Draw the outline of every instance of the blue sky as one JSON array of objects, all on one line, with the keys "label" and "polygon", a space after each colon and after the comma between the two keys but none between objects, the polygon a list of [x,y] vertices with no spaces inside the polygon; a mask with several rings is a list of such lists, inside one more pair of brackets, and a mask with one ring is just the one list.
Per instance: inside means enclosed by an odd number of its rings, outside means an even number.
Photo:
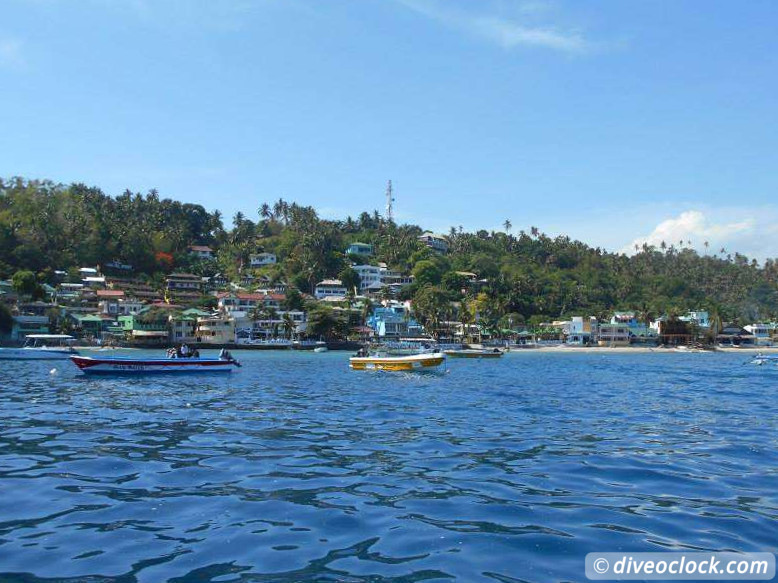
[{"label": "blue sky", "polygon": [[778,38],[775,34],[778,5],[770,0],[674,0],[230,0],[2,0],[0,16],[0,174],[94,183],[109,193],[156,188],[165,196],[197,202],[231,217],[239,209],[253,218],[260,203],[281,198],[315,206],[323,216],[338,217],[383,207],[386,179],[395,182],[397,218],[445,232],[451,225],[498,230],[508,217],[516,230],[537,226],[551,234],[564,233],[613,250],[629,249],[635,240],[688,239],[764,257],[778,255],[778,130]]}]

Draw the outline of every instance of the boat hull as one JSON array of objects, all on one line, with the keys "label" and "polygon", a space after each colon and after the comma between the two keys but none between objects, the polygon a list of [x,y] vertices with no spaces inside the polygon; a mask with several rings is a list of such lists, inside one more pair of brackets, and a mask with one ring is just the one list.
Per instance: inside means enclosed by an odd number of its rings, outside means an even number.
[{"label": "boat hull", "polygon": [[485,358],[500,358],[503,354],[502,352],[470,350],[448,350],[443,352],[448,356],[455,358],[474,358],[478,359]]},{"label": "boat hull", "polygon": [[76,354],[74,351],[65,349],[60,350],[54,349],[28,348],[0,348],[0,360],[65,360]]},{"label": "boat hull", "polygon": [[98,358],[74,356],[70,358],[78,368],[85,374],[164,374],[187,373],[229,373],[236,364],[234,361],[215,359],[198,359],[194,358],[184,359],[154,359]]},{"label": "boat hull", "polygon": [[438,353],[437,354],[421,355],[415,355],[407,357],[354,357],[350,359],[350,367],[355,370],[409,371],[420,370],[438,367],[445,361],[445,355]]}]

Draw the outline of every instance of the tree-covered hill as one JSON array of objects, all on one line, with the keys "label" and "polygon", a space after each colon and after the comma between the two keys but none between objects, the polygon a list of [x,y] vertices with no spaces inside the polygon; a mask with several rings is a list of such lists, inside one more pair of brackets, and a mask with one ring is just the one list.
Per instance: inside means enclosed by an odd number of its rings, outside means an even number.
[{"label": "tree-covered hill", "polygon": [[[423,229],[413,225],[395,225],[374,212],[339,221],[321,220],[313,208],[279,200],[274,203],[258,202],[256,221],[238,213],[226,227],[219,212],[208,212],[201,206],[161,198],[155,190],[144,195],[128,192],[112,198],[97,188],[15,178],[0,181],[0,278],[24,269],[35,271],[43,281],[51,278],[54,271],[118,261],[132,265],[137,274],[157,282],[163,273],[181,269],[209,276],[218,272],[236,280],[249,270],[249,255],[261,251],[276,253],[279,263],[259,271],[273,279],[286,281],[309,293],[317,281],[329,277],[351,278],[346,247],[356,241],[372,244],[376,250],[372,262],[383,261],[395,269],[414,273],[415,282],[402,291],[403,296],[414,299],[426,319],[463,318],[463,312],[478,313],[480,319],[541,322],[575,314],[605,316],[614,309],[633,309],[645,318],[692,309],[707,309],[722,319],[748,321],[778,317],[778,264],[770,259],[763,264],[723,249],[699,255],[687,241],[668,242],[660,248],[645,246],[630,257],[605,251],[565,237],[550,238],[534,229],[516,234],[481,231],[469,233],[453,228],[447,235],[450,251],[442,256],[417,241]],[[199,261],[186,252],[191,244],[209,245],[217,252],[215,261]],[[460,272],[476,273],[478,281],[472,281]]]}]

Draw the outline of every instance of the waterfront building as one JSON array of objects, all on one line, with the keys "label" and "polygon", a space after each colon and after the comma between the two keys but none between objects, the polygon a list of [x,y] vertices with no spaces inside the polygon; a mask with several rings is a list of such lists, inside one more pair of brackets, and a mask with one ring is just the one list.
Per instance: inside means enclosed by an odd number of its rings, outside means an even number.
[{"label": "waterfront building", "polygon": [[206,344],[229,344],[235,342],[235,320],[231,317],[225,314],[218,314],[218,315],[202,317],[197,319],[195,334],[196,342]]},{"label": "waterfront building", "polygon": [[627,324],[609,323],[603,323],[598,325],[598,346],[629,346],[632,335],[630,328]]},{"label": "waterfront building", "polygon": [[[145,306],[139,313],[118,316],[117,319],[124,333],[125,339],[131,342],[140,344],[155,345],[163,344],[167,343],[169,336],[168,318],[169,314],[160,304],[153,306]],[[157,309],[152,311],[153,307]]]},{"label": "waterfront building", "polygon": [[774,325],[761,323],[755,323],[744,326],[744,330],[754,337],[754,343],[758,346],[772,346],[773,342],[773,334],[775,330]]},{"label": "waterfront building", "polygon": [[47,334],[50,332],[49,325],[49,320],[48,316],[36,315],[15,315],[12,319],[12,326],[10,336],[11,340],[19,342],[24,340],[27,335],[32,334]]},{"label": "waterfront building", "polygon": [[382,339],[396,339],[410,337],[421,337],[424,333],[423,328],[411,315],[407,306],[398,302],[389,302],[386,306],[375,306],[366,323],[374,332],[376,336]]},{"label": "waterfront building", "polygon": [[565,344],[572,345],[582,346],[590,344],[597,335],[598,325],[597,319],[593,317],[586,318],[578,316],[574,316],[564,328],[566,331],[566,337]]},{"label": "waterfront building", "polygon": [[707,311],[690,311],[685,315],[678,318],[682,321],[690,323],[700,328],[705,329],[710,328],[710,320],[709,315]]}]

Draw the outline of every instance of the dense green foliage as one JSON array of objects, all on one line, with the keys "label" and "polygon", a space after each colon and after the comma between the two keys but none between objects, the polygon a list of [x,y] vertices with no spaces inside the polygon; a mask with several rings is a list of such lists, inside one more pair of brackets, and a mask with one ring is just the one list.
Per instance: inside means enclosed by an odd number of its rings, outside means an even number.
[{"label": "dense green foliage", "polygon": [[[340,276],[356,283],[345,248],[355,241],[373,244],[376,253],[370,262],[383,261],[393,268],[413,273],[417,280],[403,291],[403,297],[415,299],[419,318],[430,323],[449,319],[489,321],[495,326],[524,321],[537,322],[578,314],[605,317],[612,309],[634,309],[644,318],[691,309],[706,309],[722,319],[749,321],[778,316],[778,264],[772,259],[761,265],[739,254],[729,255],[725,250],[699,255],[688,242],[638,249],[634,256],[610,253],[564,237],[551,238],[534,229],[514,235],[498,232],[467,233],[453,227],[448,235],[450,254],[440,255],[418,243],[419,227],[388,222],[375,211],[341,221],[320,220],[314,209],[281,200],[260,206],[256,222],[238,213],[227,230],[218,212],[209,213],[201,206],[162,199],[153,191],[145,195],[127,192],[113,199],[92,187],[13,179],[0,183],[0,277],[10,277],[19,270],[34,270],[40,283],[51,279],[52,271],[119,262],[131,264],[136,273],[156,283],[166,271],[190,271],[203,275],[221,273],[235,281],[248,272],[250,254],[262,251],[275,253],[280,263],[253,271],[274,281],[284,281],[309,294],[318,280]],[[214,261],[198,260],[186,252],[190,244],[206,244],[218,251]],[[330,314],[323,310],[313,317],[325,331],[331,328]],[[457,272],[474,272],[480,282],[469,281],[470,277]],[[293,303],[301,306],[301,298],[293,294]]]}]

